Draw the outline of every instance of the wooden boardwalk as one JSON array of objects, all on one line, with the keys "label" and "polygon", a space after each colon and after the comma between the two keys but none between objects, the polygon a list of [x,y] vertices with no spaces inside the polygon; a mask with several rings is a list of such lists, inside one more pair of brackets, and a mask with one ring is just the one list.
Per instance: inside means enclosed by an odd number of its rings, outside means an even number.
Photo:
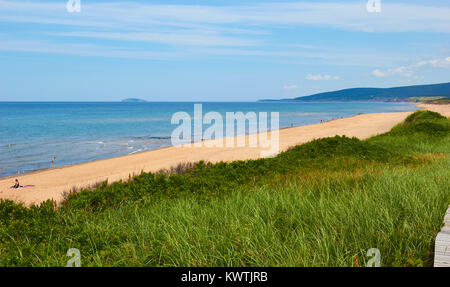
[{"label": "wooden boardwalk", "polygon": [[435,246],[435,250],[434,267],[450,267],[450,205],[444,218],[444,226],[441,231],[436,237]]}]

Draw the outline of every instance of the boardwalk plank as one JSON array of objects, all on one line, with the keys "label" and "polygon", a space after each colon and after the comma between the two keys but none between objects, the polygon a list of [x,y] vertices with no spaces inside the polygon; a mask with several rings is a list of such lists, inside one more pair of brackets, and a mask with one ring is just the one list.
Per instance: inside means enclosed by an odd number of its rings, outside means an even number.
[{"label": "boardwalk plank", "polygon": [[435,246],[435,250],[434,267],[450,267],[450,205],[444,218],[444,225],[440,233],[436,237]]}]

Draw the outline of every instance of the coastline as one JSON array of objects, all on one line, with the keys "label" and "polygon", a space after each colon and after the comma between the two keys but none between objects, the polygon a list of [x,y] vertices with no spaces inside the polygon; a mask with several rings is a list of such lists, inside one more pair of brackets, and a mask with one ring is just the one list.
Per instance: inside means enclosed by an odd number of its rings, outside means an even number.
[{"label": "coastline", "polygon": [[[106,180],[110,183],[122,180],[128,180],[130,176],[136,175],[142,172],[153,172],[163,169],[167,169],[180,163],[187,162],[197,162],[201,160],[212,162],[256,159],[260,157],[261,148],[239,147],[232,148],[222,147],[195,147],[191,145],[180,147],[166,147],[144,152],[107,159],[77,164],[51,169],[39,170],[13,177],[0,178],[0,199],[10,199],[28,206],[34,204],[38,204],[49,199],[59,202],[63,199],[63,194],[71,190],[90,187]],[[311,125],[284,128],[279,130],[280,153],[290,147],[320,138],[341,135],[363,139],[389,131],[392,127],[405,119],[412,112],[398,112],[394,113],[384,113],[364,114]],[[450,116],[450,106],[441,106],[417,104],[416,107],[437,111],[446,116]],[[35,185],[35,187],[17,190],[8,188],[12,185],[12,179],[17,177],[23,185]],[[233,137],[236,139],[243,136],[248,141],[248,135]],[[214,141],[223,141],[224,139],[211,140]]]}]

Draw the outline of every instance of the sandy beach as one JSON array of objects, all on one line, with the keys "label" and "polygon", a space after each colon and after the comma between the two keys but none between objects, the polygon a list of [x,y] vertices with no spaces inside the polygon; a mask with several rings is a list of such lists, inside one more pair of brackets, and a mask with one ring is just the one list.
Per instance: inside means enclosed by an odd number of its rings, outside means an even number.
[{"label": "sandy beach", "polygon": [[[13,200],[27,205],[36,204],[51,199],[60,202],[63,198],[63,194],[73,189],[85,188],[106,180],[111,183],[121,180],[128,180],[130,176],[139,174],[143,172],[154,172],[164,168],[169,168],[183,162],[196,162],[202,160],[211,162],[255,159],[260,157],[261,148],[240,147],[230,148],[182,146],[184,147],[171,147],[130,155],[47,170],[38,171],[18,176],[21,185],[34,185],[34,187],[21,189],[10,189],[14,182],[15,177],[11,177],[0,179],[0,198]],[[403,121],[411,113],[405,112],[387,113],[366,114],[340,119],[318,124],[283,129],[279,131],[279,137],[280,151],[284,151],[290,147],[316,139],[338,135],[343,135],[363,139],[388,131],[395,125]],[[420,105],[418,107],[438,112],[446,116],[450,116],[450,105]]]},{"label": "sandy beach", "polygon": [[428,110],[436,112],[446,117],[450,117],[450,105],[445,105],[427,104],[416,104],[415,106],[419,108]]}]

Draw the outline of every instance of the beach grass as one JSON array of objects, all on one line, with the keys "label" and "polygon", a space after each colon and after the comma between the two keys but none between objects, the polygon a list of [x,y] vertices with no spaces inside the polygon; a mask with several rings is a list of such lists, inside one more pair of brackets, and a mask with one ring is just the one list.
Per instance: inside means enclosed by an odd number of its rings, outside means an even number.
[{"label": "beach grass", "polygon": [[450,202],[450,120],[433,112],[417,111],[387,133],[362,141],[355,138],[337,137],[317,140],[295,147],[273,158],[212,164],[201,162],[194,165],[182,165],[156,174],[144,173],[126,182],[99,185],[96,189],[72,193],[57,207],[50,201],[28,208],[10,201],[0,201],[0,266],[65,266],[68,260],[66,253],[69,248],[78,248],[81,252],[81,266],[365,266],[368,260],[367,251],[372,248],[380,249],[382,266],[432,266],[434,239],[442,225],[443,216]]}]

